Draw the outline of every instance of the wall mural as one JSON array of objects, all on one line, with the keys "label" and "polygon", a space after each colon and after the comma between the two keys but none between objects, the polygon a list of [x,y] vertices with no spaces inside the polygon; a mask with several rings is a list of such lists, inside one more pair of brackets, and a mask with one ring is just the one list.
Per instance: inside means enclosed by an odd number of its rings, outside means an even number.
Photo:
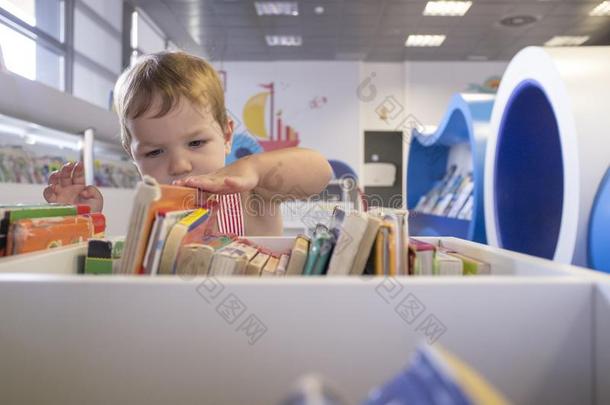
[{"label": "wall mural", "polygon": [[282,110],[275,111],[275,84],[272,82],[258,85],[266,90],[251,96],[245,104],[243,110],[243,122],[249,133],[256,137],[259,143],[265,151],[269,151],[284,148],[298,146],[300,141],[298,131],[286,123],[282,123]]}]

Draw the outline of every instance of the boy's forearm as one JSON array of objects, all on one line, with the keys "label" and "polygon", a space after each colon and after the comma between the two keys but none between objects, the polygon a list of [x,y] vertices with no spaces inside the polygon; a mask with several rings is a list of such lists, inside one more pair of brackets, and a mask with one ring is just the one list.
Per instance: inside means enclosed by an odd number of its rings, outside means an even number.
[{"label": "boy's forearm", "polygon": [[278,150],[249,156],[246,161],[257,174],[258,178],[258,185],[254,191],[266,199],[304,199],[323,191],[332,177],[332,168],[324,156],[315,151],[302,148],[286,148]]}]

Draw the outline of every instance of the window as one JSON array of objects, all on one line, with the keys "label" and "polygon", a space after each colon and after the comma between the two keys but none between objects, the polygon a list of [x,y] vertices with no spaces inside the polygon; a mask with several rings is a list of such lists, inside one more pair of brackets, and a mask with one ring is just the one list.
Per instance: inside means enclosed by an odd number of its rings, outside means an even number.
[{"label": "window", "polygon": [[130,42],[130,46],[131,50],[130,55],[130,65],[132,65],[138,56],[162,51],[168,48],[168,42],[160,29],[144,14],[140,11],[136,10],[131,13]]},{"label": "window", "polygon": [[66,82],[64,65],[66,52],[65,35],[65,0],[0,0],[0,45],[5,65],[8,70],[32,80],[37,80],[64,91]]}]

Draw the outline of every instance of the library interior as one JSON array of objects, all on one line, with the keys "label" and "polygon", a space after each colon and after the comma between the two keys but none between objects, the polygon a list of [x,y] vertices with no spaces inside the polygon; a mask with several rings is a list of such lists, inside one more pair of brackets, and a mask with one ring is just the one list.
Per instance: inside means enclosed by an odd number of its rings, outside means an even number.
[{"label": "library interior", "polygon": [[610,1],[586,0],[0,0],[0,404],[244,404],[321,405],[610,404],[610,110]]}]

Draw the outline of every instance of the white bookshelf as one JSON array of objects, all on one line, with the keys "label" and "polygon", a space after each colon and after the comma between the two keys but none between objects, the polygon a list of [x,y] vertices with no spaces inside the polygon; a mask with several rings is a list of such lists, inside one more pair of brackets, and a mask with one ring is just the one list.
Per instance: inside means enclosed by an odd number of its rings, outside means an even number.
[{"label": "white bookshelf", "polygon": [[[383,382],[404,367],[417,344],[431,337],[477,369],[515,404],[605,404],[610,397],[606,382],[610,365],[610,278],[594,272],[452,238],[440,238],[444,244],[492,263],[493,275],[465,277],[403,277],[394,279],[349,277],[297,277],[266,279],[239,277],[183,279],[179,277],[107,276],[75,276],[74,257],[85,252],[83,247],[65,248],[49,254],[27,255],[0,263],[0,389],[0,403],[227,403],[276,404],[300,375],[314,370],[329,378],[354,404],[363,399],[369,389]],[[243,305],[243,313],[231,323],[222,318],[222,301],[230,297]],[[257,238],[256,242],[278,251],[289,248],[292,238]],[[401,312],[401,304],[415,297],[425,309],[414,319]],[[267,330],[249,337],[241,326],[253,314]],[[31,271],[56,269],[61,274],[23,274],[25,263]],[[424,321],[435,321],[440,330],[426,329]]]}]

